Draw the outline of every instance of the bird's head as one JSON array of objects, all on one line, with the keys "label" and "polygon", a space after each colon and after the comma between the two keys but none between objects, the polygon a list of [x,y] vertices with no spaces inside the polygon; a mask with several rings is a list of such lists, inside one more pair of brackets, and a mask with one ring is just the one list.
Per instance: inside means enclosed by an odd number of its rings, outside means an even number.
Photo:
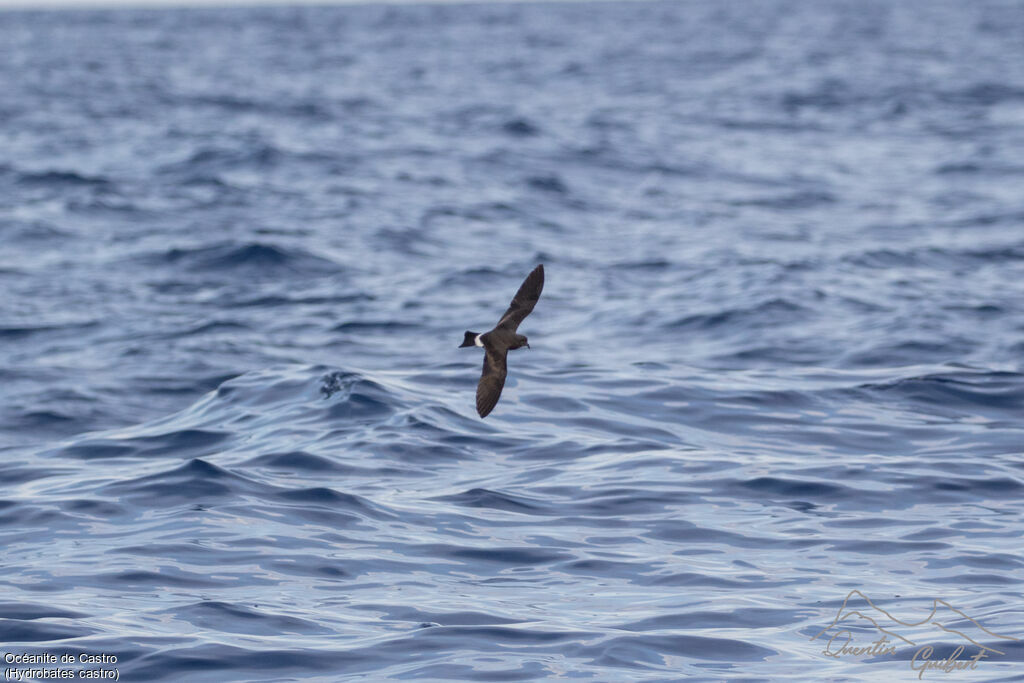
[{"label": "bird's head", "polygon": [[516,335],[516,340],[517,344],[515,348],[519,348],[525,346],[526,348],[530,348],[527,337],[523,335]]}]

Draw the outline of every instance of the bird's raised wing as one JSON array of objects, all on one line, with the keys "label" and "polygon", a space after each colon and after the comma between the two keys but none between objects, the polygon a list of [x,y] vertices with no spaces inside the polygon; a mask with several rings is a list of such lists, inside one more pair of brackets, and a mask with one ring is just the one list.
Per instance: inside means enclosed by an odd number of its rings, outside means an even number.
[{"label": "bird's raised wing", "polygon": [[485,342],[485,354],[482,374],[477,388],[476,401],[477,411],[481,418],[485,417],[492,411],[499,399],[504,385],[507,373],[507,351],[499,351],[493,348]]},{"label": "bird's raised wing", "polygon": [[527,276],[511,302],[510,306],[504,314],[496,327],[502,327],[515,332],[522,321],[533,309],[538,301],[544,285],[544,271],[543,264],[540,264]]}]

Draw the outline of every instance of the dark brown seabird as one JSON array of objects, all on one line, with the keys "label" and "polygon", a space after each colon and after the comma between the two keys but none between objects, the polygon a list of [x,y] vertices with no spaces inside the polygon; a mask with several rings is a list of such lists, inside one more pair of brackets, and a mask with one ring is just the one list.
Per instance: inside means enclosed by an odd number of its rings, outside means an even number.
[{"label": "dark brown seabird", "polygon": [[485,351],[482,374],[477,388],[476,399],[477,411],[481,418],[486,417],[493,409],[498,401],[503,388],[507,373],[507,351],[525,346],[529,348],[527,336],[517,334],[517,327],[533,309],[539,299],[544,283],[544,269],[541,263],[528,275],[514,297],[510,305],[496,326],[491,331],[481,334],[466,330],[463,342],[459,348],[476,346],[483,347]]}]

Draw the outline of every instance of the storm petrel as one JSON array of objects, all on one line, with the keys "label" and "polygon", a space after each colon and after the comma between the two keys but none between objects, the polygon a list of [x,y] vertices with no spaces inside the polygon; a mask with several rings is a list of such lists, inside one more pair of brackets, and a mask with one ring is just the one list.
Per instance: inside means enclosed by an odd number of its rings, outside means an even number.
[{"label": "storm petrel", "polygon": [[459,348],[478,346],[484,348],[485,352],[482,375],[477,388],[476,399],[476,408],[481,418],[486,417],[493,409],[498,401],[504,385],[507,373],[507,351],[525,346],[529,348],[527,337],[517,333],[517,328],[533,309],[539,299],[544,283],[544,269],[541,263],[526,278],[498,323],[491,331],[480,334],[466,330],[463,342]]}]

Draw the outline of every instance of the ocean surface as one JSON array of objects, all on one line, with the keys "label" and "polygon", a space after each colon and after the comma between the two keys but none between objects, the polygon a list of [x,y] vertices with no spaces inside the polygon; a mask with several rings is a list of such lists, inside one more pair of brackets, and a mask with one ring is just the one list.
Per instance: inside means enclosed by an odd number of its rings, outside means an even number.
[{"label": "ocean surface", "polygon": [[[35,656],[75,659],[48,667],[133,681],[674,680],[1024,680],[1024,179],[1024,1],[695,1],[677,2],[0,12],[0,655],[8,679]],[[526,274],[539,262],[547,269],[544,296],[521,328],[533,347],[512,352],[503,399],[485,421],[473,409],[481,352],[458,347],[465,331],[492,327]],[[962,646],[987,654],[974,668],[946,672],[914,668]],[[881,654],[834,653],[842,640],[860,647],[883,636],[865,618],[871,614],[897,648]]]}]

